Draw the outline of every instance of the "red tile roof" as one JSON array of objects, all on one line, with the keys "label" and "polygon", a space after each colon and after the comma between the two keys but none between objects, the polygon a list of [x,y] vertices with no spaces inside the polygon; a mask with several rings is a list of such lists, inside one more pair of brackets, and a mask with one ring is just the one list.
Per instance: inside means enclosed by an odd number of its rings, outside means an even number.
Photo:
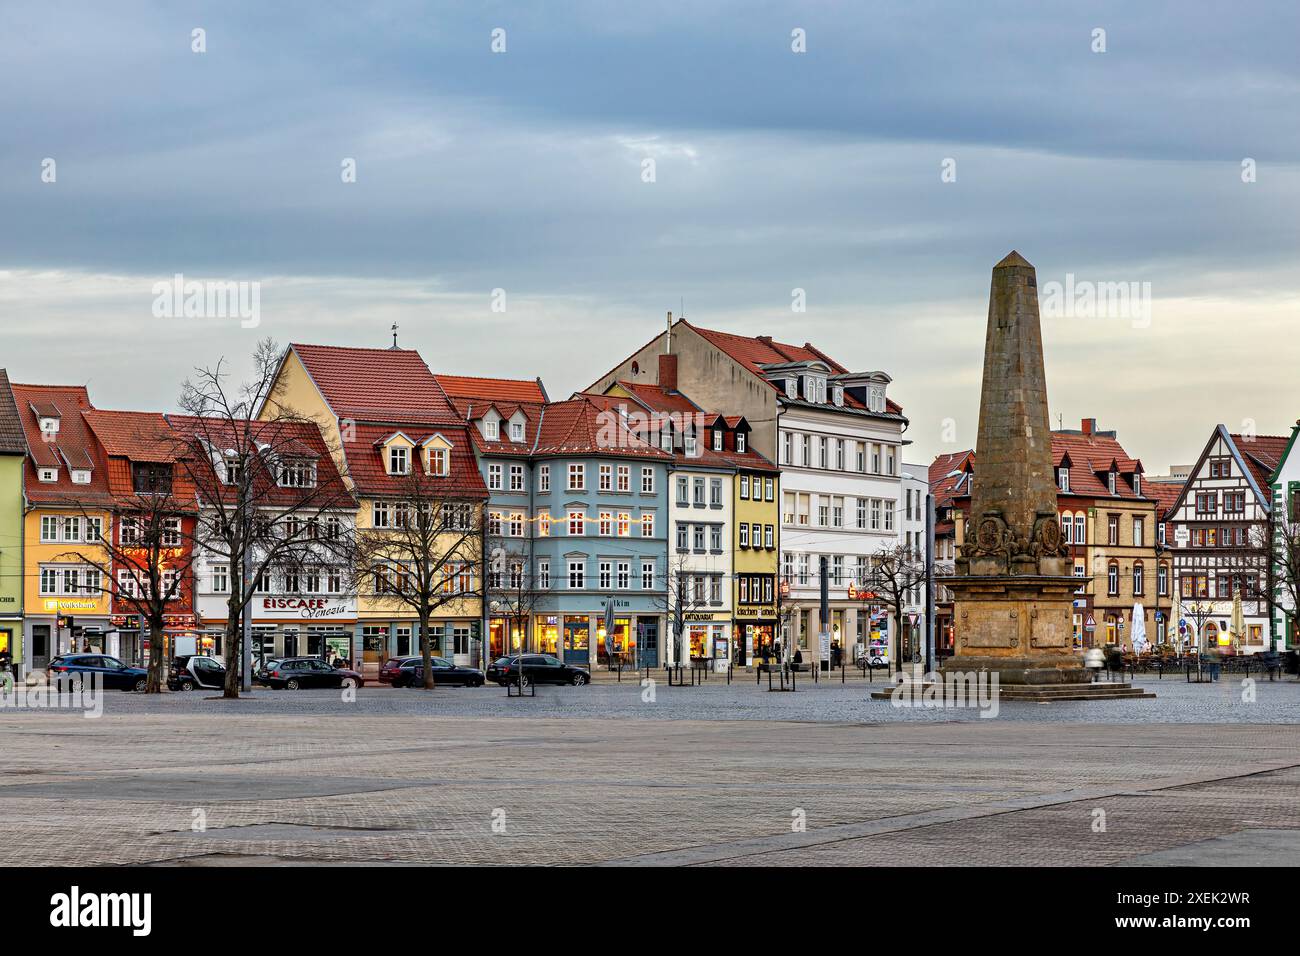
[{"label": "red tile roof", "polygon": [[[767,336],[746,336],[703,328],[687,322],[682,318],[682,322],[757,376],[767,381],[761,366],[812,361],[820,361],[826,364],[833,374],[846,374],[851,371],[810,343],[799,346],[778,342]],[[887,397],[885,406],[889,412],[901,414],[902,407]],[[850,395],[846,394],[844,400],[846,405],[859,409],[865,407]],[[779,388],[769,380],[768,385],[774,389]]]},{"label": "red tile roof", "polygon": [[650,444],[629,430],[617,414],[617,406],[627,400],[580,393],[567,401],[552,403],[546,406],[538,438],[533,450],[536,455],[570,455],[574,454],[671,460],[673,456]]},{"label": "red tile roof", "polygon": [[1142,484],[1145,495],[1157,501],[1157,520],[1164,522],[1167,514],[1175,505],[1181,494],[1184,482],[1159,482],[1147,481]]},{"label": "red tile roof", "polygon": [[1231,434],[1231,439],[1241,454],[1256,483],[1266,497],[1266,503],[1270,496],[1269,487],[1269,479],[1280,463],[1290,438],[1284,436],[1275,436]]},{"label": "red tile roof", "polygon": [[[175,463],[179,457],[188,454],[180,437],[161,413],[100,410],[86,410],[82,415],[106,456],[109,489],[119,504],[130,506],[140,500],[135,491],[131,466],[132,462],[155,464]],[[178,506],[193,502],[195,490],[185,467],[173,468],[173,483],[171,497]]]},{"label": "red tile roof", "polygon": [[435,379],[450,399],[469,399],[515,403],[544,404],[548,399],[540,378],[534,381],[436,374]]},{"label": "red tile roof", "polygon": [[451,423],[457,418],[445,393],[418,353],[414,350],[354,348],[303,344],[294,343],[289,347],[298,357],[334,413],[341,419],[359,421]]},{"label": "red tile roof", "polygon": [[[676,416],[701,416],[703,427],[716,427],[720,423],[733,430],[744,420],[742,416],[726,416],[703,411],[682,392],[666,389],[659,385],[642,384],[619,381],[618,385],[633,395],[632,400],[647,412]],[[712,467],[736,467],[764,471],[779,471],[771,461],[750,447],[744,452],[734,451],[734,438],[726,437],[733,447],[715,451],[707,435],[700,435],[696,456],[688,457],[682,452],[673,453],[679,466]],[[616,409],[627,401],[619,395],[591,396],[603,403],[604,407]]]},{"label": "red tile roof", "polygon": [[[544,405],[540,403],[495,401],[454,398],[450,402],[462,420],[470,423],[468,432],[475,446],[482,454],[527,457],[536,437],[536,429],[543,415]],[[503,425],[519,411],[525,416],[525,433],[523,442],[510,441],[507,427],[500,427],[496,441],[487,439],[476,423],[493,407],[503,419]]]},{"label": "red tile roof", "polygon": [[[12,384],[12,392],[24,430],[30,455],[25,464],[25,485],[27,496],[34,503],[107,506],[113,503],[108,487],[106,462],[82,413],[92,408],[85,386],[57,386]],[[33,406],[41,407],[46,415],[56,413],[60,419],[60,429],[48,442],[40,431],[38,414]],[[90,484],[72,484],[70,464],[91,470]],[[57,482],[39,482],[36,467],[58,467]]]},{"label": "red tile roof", "polygon": [[[1131,482],[1133,474],[1141,471],[1141,461],[1130,458],[1118,441],[1104,433],[1087,435],[1076,432],[1052,431],[1052,451],[1054,467],[1061,467],[1067,455],[1069,460],[1070,495],[1082,497],[1111,497],[1106,475],[1114,465],[1121,476],[1117,481],[1117,497],[1124,498],[1150,497],[1134,493]],[[1144,493],[1148,483],[1143,483]]]},{"label": "red tile roof", "polygon": [[[306,502],[304,506],[315,508],[355,508],[355,500],[348,491],[318,427],[311,422],[291,421],[257,421],[248,423],[250,440],[264,451],[282,455],[311,458],[316,464],[316,487],[305,494],[302,489],[261,487],[256,493],[259,504],[288,507]],[[216,479],[215,466],[210,465],[212,453],[242,447],[244,423],[218,418],[204,418],[170,414],[165,417],[177,436],[192,448],[196,464],[189,466],[199,481],[201,494],[207,499],[230,495],[227,487]],[[268,469],[264,469],[257,479],[268,483],[273,480]]]},{"label": "red tile roof", "polygon": [[937,456],[928,468],[928,477],[931,493],[934,497],[936,506],[943,504],[951,498],[960,479],[973,464],[974,458],[973,450],[969,449]]},{"label": "red tile roof", "polygon": [[358,424],[345,439],[343,448],[348,470],[358,495],[365,497],[400,496],[412,494],[412,479],[406,476],[395,476],[387,473],[381,442],[398,430],[418,446],[437,433],[441,435],[453,446],[449,458],[449,474],[444,477],[429,477],[426,484],[420,484],[420,494],[477,500],[487,498],[487,490],[477,466],[470,442],[470,426],[459,423],[449,425],[434,422],[415,423]]}]

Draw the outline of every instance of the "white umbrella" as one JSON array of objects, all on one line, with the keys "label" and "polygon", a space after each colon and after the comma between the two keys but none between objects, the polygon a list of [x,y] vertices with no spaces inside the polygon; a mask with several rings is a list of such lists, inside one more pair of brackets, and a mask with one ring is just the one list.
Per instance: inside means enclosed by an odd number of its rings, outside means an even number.
[{"label": "white umbrella", "polygon": [[1140,654],[1146,651],[1148,643],[1146,632],[1144,608],[1140,603],[1135,603],[1132,613],[1131,641],[1135,652]]}]

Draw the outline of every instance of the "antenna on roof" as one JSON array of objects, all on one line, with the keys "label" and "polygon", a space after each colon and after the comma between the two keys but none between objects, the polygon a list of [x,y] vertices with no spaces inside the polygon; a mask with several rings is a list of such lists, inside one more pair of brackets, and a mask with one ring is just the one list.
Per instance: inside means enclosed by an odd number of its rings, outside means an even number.
[{"label": "antenna on roof", "polygon": [[397,339],[398,324],[394,322],[391,327],[393,342],[391,348],[396,349],[398,348]]},{"label": "antenna on roof", "polygon": [[668,311],[666,325],[667,325],[666,342],[666,353],[671,355],[672,349],[672,333],[673,315],[671,311]]}]

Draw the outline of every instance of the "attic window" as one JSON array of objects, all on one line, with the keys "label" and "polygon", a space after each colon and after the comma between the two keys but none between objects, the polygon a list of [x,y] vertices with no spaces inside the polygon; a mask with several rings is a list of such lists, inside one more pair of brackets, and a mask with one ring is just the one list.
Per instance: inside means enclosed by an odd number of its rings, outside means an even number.
[{"label": "attic window", "polygon": [[714,451],[723,451],[723,438],[722,429],[713,429],[713,444],[712,446]]},{"label": "attic window", "polygon": [[512,422],[510,425],[510,435],[511,441],[520,442],[524,441],[524,424],[521,422]]},{"label": "attic window", "polygon": [[793,378],[787,378],[784,383],[786,396],[790,398],[797,398],[797,379]]},{"label": "attic window", "polygon": [[58,478],[58,468],[40,468],[38,471],[38,481],[50,483],[57,482]]},{"label": "attic window", "polygon": [[693,434],[686,434],[684,437],[684,452],[687,457],[697,457],[697,437]]},{"label": "attic window", "polygon": [[1141,474],[1134,474],[1133,479],[1133,486],[1135,495],[1139,496],[1142,494],[1141,489]]},{"label": "attic window", "polygon": [[844,391],[842,385],[837,384],[832,387],[832,400],[834,405],[838,407],[842,407],[844,403]]},{"label": "attic window", "polygon": [[485,437],[489,440],[497,440],[499,437],[499,422],[495,420],[484,420]]},{"label": "attic window", "polygon": [[885,397],[885,391],[882,386],[876,385],[871,387],[869,394],[870,406],[870,411],[883,412],[886,410]]},{"label": "attic window", "polygon": [[736,452],[743,453],[746,449],[746,436],[744,432],[738,431],[736,434]]},{"label": "attic window", "polygon": [[71,471],[71,480],[73,484],[89,484],[91,480],[91,471],[84,469],[75,469]]},{"label": "attic window", "polygon": [[1111,470],[1108,474],[1108,484],[1109,494],[1113,496],[1117,494],[1117,473]]},{"label": "attic window", "polygon": [[48,435],[57,434],[60,429],[60,418],[51,416],[43,416],[39,418],[39,427],[42,434]]},{"label": "attic window", "polygon": [[435,476],[446,476],[449,472],[449,458],[448,449],[440,447],[433,447],[428,450],[428,473]]},{"label": "attic window", "polygon": [[388,473],[394,475],[405,475],[410,473],[410,462],[409,449],[404,446],[393,446],[388,449]]},{"label": "attic window", "polygon": [[317,469],[316,462],[308,459],[291,459],[285,461],[280,465],[277,484],[284,488],[310,488],[316,486],[317,478]]},{"label": "attic window", "polygon": [[673,439],[671,427],[665,427],[662,431],[660,437],[660,446],[663,451],[670,452],[673,450]]},{"label": "attic window", "polygon": [[1065,467],[1060,467],[1057,469],[1058,475],[1058,483],[1060,491],[1067,493],[1070,491],[1069,480],[1069,470]]},{"label": "attic window", "polygon": [[240,458],[236,456],[227,456],[224,460],[224,484],[232,486],[236,486],[240,483],[242,476],[242,463]]}]

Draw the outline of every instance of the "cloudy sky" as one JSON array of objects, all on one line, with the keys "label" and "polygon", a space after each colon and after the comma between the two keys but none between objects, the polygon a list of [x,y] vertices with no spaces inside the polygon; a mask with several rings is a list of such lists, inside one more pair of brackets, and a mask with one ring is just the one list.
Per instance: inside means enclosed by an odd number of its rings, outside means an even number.
[{"label": "cloudy sky", "polygon": [[[224,355],[242,369],[257,339],[386,346],[392,322],[435,371],[543,378],[555,398],[586,385],[659,330],[669,309],[705,326],[816,344],[853,369],[885,369],[911,421],[909,461],[973,444],[990,266],[1015,247],[1038,267],[1039,283],[1150,283],[1149,312],[1110,317],[1081,306],[1043,319],[1051,408],[1068,425],[1095,416],[1156,474],[1195,458],[1215,423],[1281,434],[1300,416],[1295,327],[1299,318],[1300,13],[1292,2],[1039,2],[593,3],[45,2],[0,6],[0,362],[17,382],[88,382],[100,407],[171,408],[186,370]],[[189,280],[260,282],[259,327],[220,318],[155,317],[153,284],[179,273]],[[505,289],[505,312],[492,311],[494,289]],[[805,290],[806,312],[791,309],[795,289]],[[343,182],[344,161],[355,161],[356,182]],[[193,52],[195,28],[203,29],[206,52]]]}]

